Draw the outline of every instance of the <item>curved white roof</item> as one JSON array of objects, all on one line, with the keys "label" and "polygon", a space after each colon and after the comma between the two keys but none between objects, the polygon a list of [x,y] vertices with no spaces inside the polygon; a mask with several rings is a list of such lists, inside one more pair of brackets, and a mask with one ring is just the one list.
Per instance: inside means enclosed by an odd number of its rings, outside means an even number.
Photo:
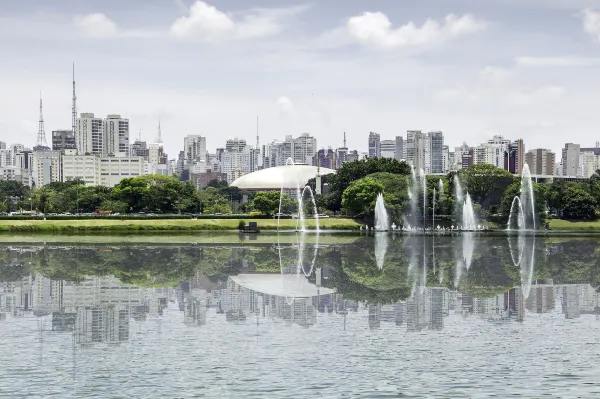
[{"label": "curved white roof", "polygon": [[[318,168],[316,166],[304,165],[288,165],[269,168],[264,169],[244,175],[234,181],[231,185],[239,188],[243,190],[278,190],[282,188],[287,189],[292,189],[298,187],[303,187],[311,179],[316,177]],[[324,168],[320,168],[320,174],[325,175],[335,173],[335,170]]]}]

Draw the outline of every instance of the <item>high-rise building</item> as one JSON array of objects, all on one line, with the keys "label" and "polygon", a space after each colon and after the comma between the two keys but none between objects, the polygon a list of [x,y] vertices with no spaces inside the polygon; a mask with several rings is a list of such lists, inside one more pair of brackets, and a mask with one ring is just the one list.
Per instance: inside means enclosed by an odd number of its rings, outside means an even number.
[{"label": "high-rise building", "polygon": [[83,155],[88,154],[103,155],[105,150],[104,143],[104,123],[103,119],[95,117],[93,113],[81,113],[76,122],[76,143],[78,152]]},{"label": "high-rise building", "polygon": [[308,133],[302,133],[298,138],[294,139],[293,144],[293,154],[294,162],[297,163],[308,164],[309,166],[312,162],[312,159],[317,151],[317,140],[312,136]]},{"label": "high-rise building", "polygon": [[454,164],[453,159],[452,159],[451,160],[451,154],[452,154],[452,158],[453,158],[453,154],[449,150],[449,146],[447,145],[443,145],[442,147],[442,151],[443,169],[442,173],[448,173],[450,170],[450,166]]},{"label": "high-rise building", "polygon": [[416,142],[418,138],[422,137],[422,132],[415,130],[408,130],[407,133],[406,140],[403,146],[403,153],[405,153],[405,161],[413,167],[416,167],[417,157]]},{"label": "high-rise building", "polygon": [[405,159],[404,144],[404,140],[402,136],[396,136],[395,143],[395,159],[399,161]]},{"label": "high-rise building", "polygon": [[0,141],[0,149],[6,149],[7,147],[6,142]]},{"label": "high-rise building", "polygon": [[110,114],[104,121],[104,149],[103,156],[118,155],[126,156],[129,155],[129,119],[123,118],[117,114]]},{"label": "high-rise building", "polygon": [[566,143],[564,148],[562,150],[562,154],[563,176],[578,176],[580,148],[580,144]]},{"label": "high-rise building", "polygon": [[393,159],[396,158],[396,140],[381,140],[380,143],[380,157],[383,158],[389,158]]},{"label": "high-rise building", "polygon": [[513,174],[521,174],[525,161],[525,148],[524,143],[522,139],[518,139],[510,143],[508,150],[504,157],[505,163],[504,169],[508,171]]},{"label": "high-rise building", "polygon": [[75,136],[71,129],[64,129],[62,130],[52,131],[52,150],[57,151],[69,149],[76,149],[77,147]]},{"label": "high-rise building", "polygon": [[369,134],[368,141],[368,154],[369,158],[380,158],[381,156],[381,145],[380,134],[374,132],[370,132]]},{"label": "high-rise building", "polygon": [[147,160],[148,158],[148,149],[147,142],[145,141],[137,140],[131,145],[130,154],[132,156],[137,156],[142,157]]},{"label": "high-rise building", "polygon": [[229,139],[226,141],[226,145],[225,150],[231,152],[241,152],[246,148],[247,144],[245,139],[233,138],[235,139]]},{"label": "high-rise building", "polygon": [[33,154],[33,176],[36,187],[42,187],[53,182],[62,181],[61,166],[61,151],[35,151]]},{"label": "high-rise building", "polygon": [[195,161],[205,160],[207,151],[206,138],[199,135],[189,135],[184,138],[185,159],[187,163],[192,163]]},{"label": "high-rise building", "polygon": [[443,142],[444,144],[443,134],[440,130],[435,132],[428,132],[428,139],[430,147],[429,149],[430,165],[428,168],[426,165],[426,169],[430,169],[428,173],[444,173],[443,156]]},{"label": "high-rise building", "polygon": [[578,176],[586,178],[590,177],[594,174],[596,170],[600,169],[600,156],[591,151],[581,151],[579,157]]},{"label": "high-rise building", "polygon": [[33,151],[28,150],[24,150],[24,151],[18,153],[15,157],[15,166],[21,169],[32,170],[33,168]]},{"label": "high-rise building", "polygon": [[317,153],[313,160],[313,166],[318,166],[322,168],[336,169],[337,165],[336,154],[331,148],[327,149],[320,149]]},{"label": "high-rise building", "polygon": [[511,141],[507,139],[500,135],[496,135],[490,140],[488,140],[488,144],[491,146],[491,152],[490,156],[489,163],[499,168],[505,168],[505,159],[510,147]]},{"label": "high-rise building", "polygon": [[494,146],[488,143],[483,143],[478,146],[473,148],[473,157],[474,155],[473,163],[474,165],[485,164],[493,164],[494,152]]},{"label": "high-rise building", "polygon": [[554,173],[555,154],[551,150],[545,149],[534,149],[527,152],[525,158],[525,162],[528,164],[531,174],[540,175],[553,175]]}]

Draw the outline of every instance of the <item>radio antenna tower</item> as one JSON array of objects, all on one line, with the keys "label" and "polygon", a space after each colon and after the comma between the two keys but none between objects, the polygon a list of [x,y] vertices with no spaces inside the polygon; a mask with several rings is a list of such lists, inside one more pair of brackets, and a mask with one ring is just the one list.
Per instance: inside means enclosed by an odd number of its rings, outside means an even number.
[{"label": "radio antenna tower", "polygon": [[37,147],[47,147],[47,144],[45,134],[44,122],[43,117],[42,102],[41,91],[40,94],[40,105],[39,124],[37,140]]},{"label": "radio antenna tower", "polygon": [[346,145],[346,133],[344,130],[343,143],[343,148],[347,148]]},{"label": "radio antenna tower", "polygon": [[73,87],[72,108],[72,133],[75,138],[76,136],[76,125],[77,113],[76,100],[77,102],[76,91],[75,76],[74,61],[73,64]]},{"label": "radio antenna tower", "polygon": [[161,144],[162,144],[162,140],[161,125],[160,120],[159,118],[158,125],[158,133],[156,141],[156,143]]}]

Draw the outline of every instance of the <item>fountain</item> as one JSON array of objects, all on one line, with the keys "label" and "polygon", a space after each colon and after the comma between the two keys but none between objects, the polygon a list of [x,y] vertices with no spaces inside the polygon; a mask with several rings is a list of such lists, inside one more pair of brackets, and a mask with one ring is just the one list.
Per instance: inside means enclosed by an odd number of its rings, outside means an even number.
[{"label": "fountain", "polygon": [[530,170],[528,164],[525,164],[522,171],[521,178],[520,195],[514,197],[511,206],[507,227],[508,230],[536,230],[536,218],[534,193]]},{"label": "fountain", "polygon": [[422,187],[423,205],[422,203],[423,211],[423,230],[425,230],[426,226],[427,200],[426,202],[427,191],[426,180],[426,176],[423,170],[424,169],[420,169],[420,173],[422,182]]},{"label": "fountain", "polygon": [[455,203],[455,217],[460,219],[460,230],[477,230],[478,228],[472,200],[468,192],[465,194],[457,174],[454,177]]},{"label": "fountain", "polygon": [[375,230],[380,231],[389,231],[389,219],[384,200],[382,193],[379,193],[377,197],[375,209]]},{"label": "fountain", "polygon": [[296,230],[298,230],[298,224],[300,224],[300,231],[306,232],[306,226],[304,210],[304,197],[307,190],[310,195],[313,207],[317,234],[320,232],[319,220],[318,215],[318,208],[317,208],[313,192],[311,188],[307,185],[303,189],[298,198],[298,216],[296,226]]},{"label": "fountain", "polygon": [[[297,217],[296,230],[306,232],[306,226],[303,202],[304,204],[304,197],[307,191],[309,192],[313,206],[317,233],[319,233],[320,229],[318,214],[318,210],[312,189],[307,185],[301,190],[299,181],[296,178],[296,197],[298,201],[298,213]],[[284,191],[284,185],[282,181],[280,192],[280,198],[278,210],[277,223],[277,231],[279,231],[279,227],[282,208],[282,204]],[[295,165],[294,161],[291,157],[286,160],[285,166],[291,165]]]}]

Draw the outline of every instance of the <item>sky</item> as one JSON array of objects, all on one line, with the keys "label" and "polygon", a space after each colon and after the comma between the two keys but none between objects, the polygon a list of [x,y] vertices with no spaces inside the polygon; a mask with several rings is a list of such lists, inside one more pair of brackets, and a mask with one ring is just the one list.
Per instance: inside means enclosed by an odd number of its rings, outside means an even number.
[{"label": "sky", "polygon": [[78,112],[91,112],[101,116],[119,114],[130,119],[131,139],[155,140],[160,119],[165,149],[173,159],[183,147],[183,137],[191,133],[206,136],[208,150],[224,147],[226,138],[244,138],[254,145],[258,128],[261,144],[306,132],[316,136],[319,148],[341,147],[345,130],[349,148],[366,152],[368,131],[380,133],[382,139],[392,139],[411,130],[442,130],[450,148],[466,142],[474,146],[499,134],[512,139],[523,138],[527,149],[546,147],[558,152],[568,141],[591,147],[600,139],[600,114],[595,96],[600,92],[600,0],[454,0],[421,0],[417,2],[394,0],[295,1],[189,0],[0,0],[0,141],[34,146],[37,137],[40,91],[43,99],[46,136],[50,141],[52,130],[71,127],[72,65],[75,61]]}]

